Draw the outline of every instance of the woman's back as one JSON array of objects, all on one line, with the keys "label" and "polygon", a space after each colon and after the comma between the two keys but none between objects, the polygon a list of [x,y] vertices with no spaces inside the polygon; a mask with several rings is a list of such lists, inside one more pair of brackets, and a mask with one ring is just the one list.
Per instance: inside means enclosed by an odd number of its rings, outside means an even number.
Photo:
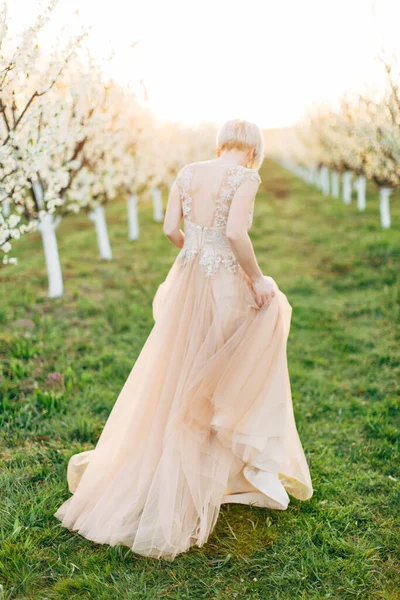
[{"label": "woman's back", "polygon": [[[184,220],[185,238],[183,247],[177,258],[177,262],[182,265],[192,264],[196,256],[200,256],[198,262],[201,269],[207,276],[214,275],[222,266],[231,273],[236,273],[239,269],[238,262],[227,237],[226,232],[232,201],[238,189],[243,182],[250,180],[261,182],[258,172],[240,165],[228,164],[210,160],[201,162],[191,163],[182,168],[178,174],[177,181]],[[253,203],[247,211],[247,229],[251,226],[253,210]]]},{"label": "woman's back", "polygon": [[[177,179],[185,220],[189,220],[202,227],[226,226],[230,207],[234,195],[241,183],[247,180],[261,181],[257,171],[242,166],[224,163],[216,159],[191,163],[182,168],[178,174]],[[249,210],[249,227],[251,224],[252,210]]]}]

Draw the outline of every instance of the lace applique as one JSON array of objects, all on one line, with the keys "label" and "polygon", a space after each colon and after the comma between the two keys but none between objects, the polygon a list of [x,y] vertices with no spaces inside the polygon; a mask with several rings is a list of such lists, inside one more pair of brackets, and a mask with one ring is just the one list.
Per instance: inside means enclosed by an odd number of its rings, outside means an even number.
[{"label": "lace applique", "polygon": [[213,248],[202,248],[204,249],[196,248],[197,249],[182,248],[182,249],[177,258],[178,262],[182,265],[186,265],[191,262],[198,253],[200,253],[199,265],[203,268],[205,276],[209,277],[215,274],[222,264],[230,273],[236,273],[238,269],[238,263],[236,258],[232,252],[224,254]]},{"label": "lace applique", "polygon": [[191,262],[198,253],[200,257],[199,263],[203,269],[206,276],[211,276],[216,272],[221,264],[231,272],[235,273],[239,266],[231,248],[224,229],[215,227],[202,227],[190,221],[185,221],[185,242],[183,247],[178,255],[177,259],[180,264],[185,265]]},{"label": "lace applique", "polygon": [[[228,219],[230,207],[233,197],[242,182],[249,180],[261,182],[260,176],[257,171],[240,166],[230,168],[226,177],[215,205],[215,217],[214,224],[219,227],[226,226]],[[253,207],[248,215],[248,227],[251,227],[253,216]]]},{"label": "lace applique", "polygon": [[[206,277],[210,277],[216,273],[221,265],[232,273],[236,273],[238,269],[238,263],[226,235],[226,227],[231,203],[234,195],[241,183],[246,180],[261,181],[258,172],[241,166],[232,167],[228,171],[215,204],[213,225],[209,227],[198,225],[191,220],[192,199],[189,192],[192,181],[192,171],[189,165],[179,171],[177,179],[181,195],[182,209],[185,221],[185,243],[176,260],[182,265],[186,265],[194,260],[195,256],[200,255],[199,264],[203,269]],[[248,229],[252,226],[253,206],[248,215]]]},{"label": "lace applique", "polygon": [[202,252],[199,264],[204,268],[206,276],[210,276],[217,272],[218,269],[221,264],[229,271],[232,273],[236,273],[238,269],[238,263],[236,257],[232,254],[224,256],[218,253],[214,250],[207,250]]},{"label": "lace applique", "polygon": [[192,203],[192,199],[189,193],[190,188],[192,180],[192,171],[189,165],[181,169],[177,176],[177,183],[180,190],[181,196],[182,211],[185,219],[191,220],[191,216],[190,214]]},{"label": "lace applique", "polygon": [[198,249],[192,249],[183,247],[180,252],[178,256],[178,260],[181,264],[185,265],[193,260],[198,251]]}]

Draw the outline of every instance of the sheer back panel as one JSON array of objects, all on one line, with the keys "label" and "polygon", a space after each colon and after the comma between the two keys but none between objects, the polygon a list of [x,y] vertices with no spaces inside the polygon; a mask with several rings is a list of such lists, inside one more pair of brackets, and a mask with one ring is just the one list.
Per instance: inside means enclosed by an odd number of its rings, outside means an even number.
[{"label": "sheer back panel", "polygon": [[[188,164],[178,172],[177,181],[181,196],[183,214],[185,218],[202,227],[220,227],[226,225],[231,201],[240,184],[247,179],[251,179],[260,182],[260,178],[257,171],[246,168],[240,165],[230,166],[223,164],[216,164],[213,160]],[[251,224],[251,215],[249,215],[249,227]]]}]

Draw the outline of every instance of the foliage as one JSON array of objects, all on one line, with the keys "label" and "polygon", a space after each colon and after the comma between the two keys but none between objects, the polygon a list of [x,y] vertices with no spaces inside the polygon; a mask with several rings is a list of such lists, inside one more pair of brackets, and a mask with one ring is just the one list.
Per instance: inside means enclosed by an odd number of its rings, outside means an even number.
[{"label": "foliage", "polygon": [[380,98],[373,98],[365,94],[355,98],[343,97],[338,108],[330,106],[317,106],[309,110],[306,118],[295,127],[290,133],[292,144],[284,143],[283,133],[279,132],[270,143],[269,155],[279,159],[288,158],[293,162],[315,168],[324,165],[340,173],[349,170],[359,175],[365,175],[381,186],[396,188],[400,186],[400,68],[397,63],[381,59],[386,75],[386,89]]},{"label": "foliage", "polygon": [[16,40],[8,34],[6,7],[0,14],[0,246],[4,263],[16,262],[8,257],[12,242],[38,227],[47,214],[77,212],[83,209],[91,210],[98,205],[114,199],[119,193],[138,194],[168,183],[181,166],[196,157],[208,156],[214,147],[215,127],[204,123],[200,130],[158,121],[146,105],[141,104],[135,96],[112,81],[105,80],[101,65],[96,65],[88,52],[84,52],[85,34],[69,39],[64,47],[54,47],[52,55],[46,56],[39,43],[39,35],[50,19],[57,0],[53,0],[46,10],[39,14],[34,24],[24,30]]}]

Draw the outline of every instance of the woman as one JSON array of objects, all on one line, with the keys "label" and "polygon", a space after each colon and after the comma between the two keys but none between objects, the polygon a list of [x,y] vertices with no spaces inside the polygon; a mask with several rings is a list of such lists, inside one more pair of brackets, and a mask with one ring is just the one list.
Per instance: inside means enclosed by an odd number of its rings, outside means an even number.
[{"label": "woman", "polygon": [[[262,136],[258,127],[246,121],[233,120],[225,123],[217,136],[217,159],[188,164],[181,169],[171,189],[164,224],[164,232],[180,251],[166,279],[159,287],[153,301],[154,326],[112,410],[95,449],[70,457],[67,476],[71,497],[54,513],[64,526],[95,542],[126,545],[139,554],[170,559],[194,545],[203,546],[213,529],[222,503],[241,503],[282,510],[287,508],[290,494],[301,500],[311,498],[313,491],[309,471],[294,419],[286,355],[286,344],[291,318],[291,306],[272,278],[264,276],[257,262],[248,232],[252,222],[254,200],[260,181],[258,172],[263,156]],[[179,228],[183,217],[185,233]]]}]

